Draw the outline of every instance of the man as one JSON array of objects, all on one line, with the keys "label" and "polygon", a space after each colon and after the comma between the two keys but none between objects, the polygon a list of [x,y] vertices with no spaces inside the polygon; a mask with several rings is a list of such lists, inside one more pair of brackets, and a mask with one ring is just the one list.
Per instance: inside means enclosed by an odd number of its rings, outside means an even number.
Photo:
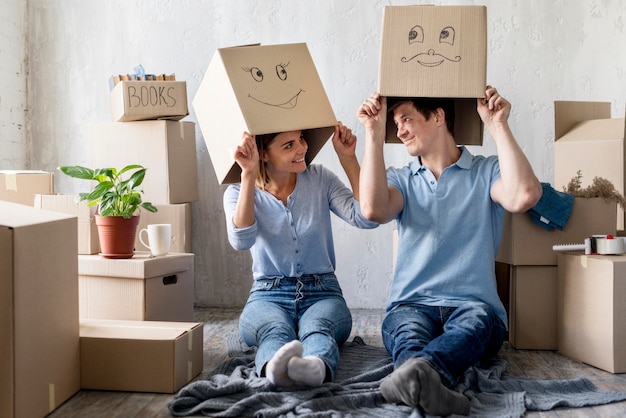
[{"label": "man", "polygon": [[[374,92],[360,107],[357,114],[366,131],[365,149],[360,176],[360,201],[362,213],[369,219],[381,223],[397,220],[399,238],[397,259],[389,303],[382,327],[383,341],[397,368],[381,383],[381,392],[387,401],[422,408],[431,415],[469,414],[469,400],[452,389],[467,368],[484,356],[495,355],[500,348],[507,328],[506,312],[497,294],[494,264],[501,238],[505,211],[516,213],[530,210],[541,198],[542,188],[526,158],[516,142],[508,124],[511,105],[493,87],[487,87],[485,97],[477,100],[477,110],[497,148],[497,156],[473,156],[464,146],[457,146],[454,139],[454,102],[443,99],[401,99],[387,110],[387,99]],[[383,149],[388,112],[397,127],[397,136],[415,159],[403,168],[385,168]]]}]

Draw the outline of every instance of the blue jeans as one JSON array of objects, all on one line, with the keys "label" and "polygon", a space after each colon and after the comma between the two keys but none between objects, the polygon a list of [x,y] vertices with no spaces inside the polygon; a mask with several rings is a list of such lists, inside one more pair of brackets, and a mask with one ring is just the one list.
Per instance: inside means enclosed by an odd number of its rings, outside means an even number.
[{"label": "blue jeans", "polygon": [[399,305],[387,314],[382,325],[383,343],[392,357],[396,367],[413,357],[424,357],[443,377],[442,382],[451,387],[455,386],[459,377],[470,367],[482,358],[496,355],[502,345],[506,329],[502,322],[488,305],[478,302],[469,302],[457,307],[442,307],[413,304]]},{"label": "blue jeans", "polygon": [[248,301],[242,312],[239,322],[240,334],[247,345],[258,347],[255,359],[257,375],[262,376],[266,364],[281,346],[295,339],[300,340],[304,348],[303,356],[313,355],[321,358],[327,366],[327,380],[333,380],[339,361],[339,348],[349,337],[352,327],[352,318],[335,275],[330,273],[319,275],[307,275],[297,278],[258,279],[253,284]]}]

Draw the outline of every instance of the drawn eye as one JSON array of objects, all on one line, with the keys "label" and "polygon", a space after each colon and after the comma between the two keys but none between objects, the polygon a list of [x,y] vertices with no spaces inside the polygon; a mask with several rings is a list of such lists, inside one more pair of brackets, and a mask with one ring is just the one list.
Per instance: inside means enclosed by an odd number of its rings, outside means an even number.
[{"label": "drawn eye", "polygon": [[422,27],[418,25],[416,25],[409,31],[408,38],[409,44],[416,42],[424,43],[424,32]]},{"label": "drawn eye", "polygon": [[439,39],[440,43],[447,43],[454,46],[455,31],[453,27],[448,26],[448,27],[443,28],[441,32],[440,33]]},{"label": "drawn eye", "polygon": [[279,79],[283,81],[287,79],[287,74],[286,67],[290,64],[288,63],[286,64],[280,64],[276,66],[276,73]]},{"label": "drawn eye", "polygon": [[250,73],[253,79],[258,82],[262,82],[264,77],[262,71],[257,67],[246,67],[241,69],[243,70]]}]

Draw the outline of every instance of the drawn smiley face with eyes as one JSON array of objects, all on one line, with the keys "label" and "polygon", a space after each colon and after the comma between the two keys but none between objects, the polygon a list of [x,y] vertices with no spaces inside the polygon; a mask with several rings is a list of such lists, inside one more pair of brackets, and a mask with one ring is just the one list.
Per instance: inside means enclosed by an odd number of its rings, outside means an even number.
[{"label": "drawn smiley face with eyes", "polygon": [[296,107],[300,95],[305,90],[293,86],[288,80],[288,70],[289,62],[284,63],[280,62],[273,67],[269,66],[262,68],[258,66],[246,67],[242,67],[242,70],[250,74],[252,81],[250,91],[247,93],[249,98],[259,103],[270,106],[286,109],[292,109]]},{"label": "drawn smiley face with eyes", "polygon": [[455,28],[451,26],[447,26],[440,30],[439,34],[432,33],[430,39],[421,25],[414,25],[408,32],[407,40],[409,45],[415,45],[418,49],[418,53],[408,58],[405,56],[401,58],[401,62],[406,63],[414,60],[421,65],[427,67],[436,67],[446,62],[458,62],[462,59],[460,55],[455,55],[455,44],[456,32]]}]

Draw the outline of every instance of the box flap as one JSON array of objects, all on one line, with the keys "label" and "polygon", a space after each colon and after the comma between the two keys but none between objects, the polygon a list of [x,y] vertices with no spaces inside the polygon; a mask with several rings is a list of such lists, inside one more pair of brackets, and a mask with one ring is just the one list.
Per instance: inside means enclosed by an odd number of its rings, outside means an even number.
[{"label": "box flap", "polygon": [[24,205],[17,203],[0,200],[0,226],[5,226],[13,228],[18,228],[43,223],[73,218],[77,217],[70,215],[52,211],[37,209],[31,206]]},{"label": "box flap", "polygon": [[566,133],[571,130],[574,126],[583,121],[597,119],[607,119],[611,117],[611,104],[608,102],[594,102],[572,101],[554,101],[555,125],[555,141],[559,140]]},{"label": "box flap", "polygon": [[202,326],[200,323],[150,321],[113,320],[97,319],[86,319],[82,318],[80,321],[80,338],[128,339],[155,340],[174,340],[185,334],[198,326]]},{"label": "box flap", "polygon": [[384,8],[383,16],[378,88],[379,93],[384,96],[417,97],[476,98],[483,97],[486,85],[487,43],[486,6],[443,6],[421,5],[419,6],[388,6]]},{"label": "box flap", "polygon": [[597,141],[620,141],[624,140],[624,136],[625,118],[617,119],[598,119],[581,121],[575,125],[568,131],[559,138],[560,143],[564,142]]},{"label": "box flap", "polygon": [[212,59],[192,103],[217,177],[220,184],[240,182],[240,170],[233,158],[234,151],[241,141],[242,133],[246,131],[253,135],[299,130],[303,130],[309,146],[306,159],[309,164],[332,134],[337,121],[306,44],[294,44],[242,46],[218,49]]}]

